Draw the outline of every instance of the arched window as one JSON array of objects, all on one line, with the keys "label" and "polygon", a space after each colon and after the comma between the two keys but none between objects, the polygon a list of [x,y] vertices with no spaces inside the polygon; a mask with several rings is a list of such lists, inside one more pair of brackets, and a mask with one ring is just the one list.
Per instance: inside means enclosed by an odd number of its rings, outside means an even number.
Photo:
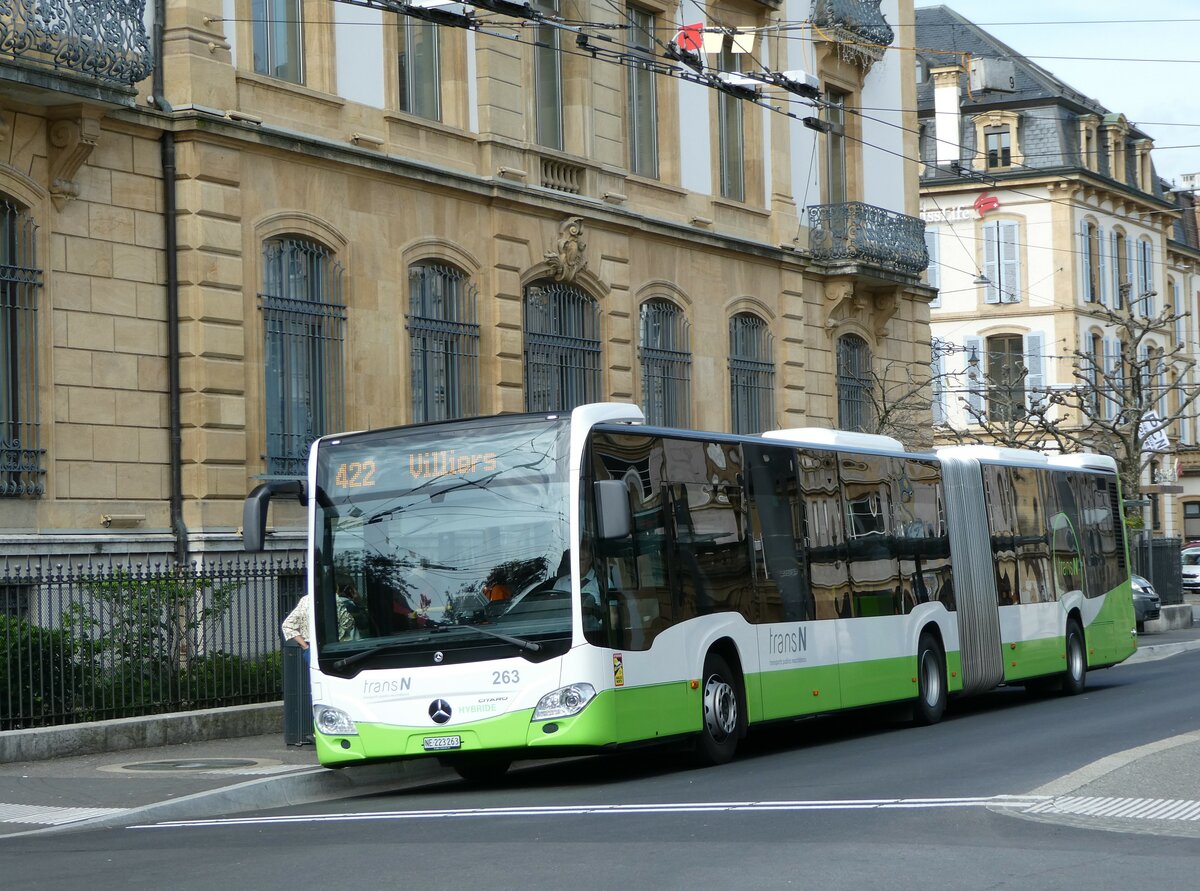
[{"label": "arched window", "polygon": [[36,226],[30,214],[5,197],[0,196],[0,497],[38,496],[44,493],[44,451],[40,446],[40,425],[37,376],[38,360],[37,312],[42,284],[42,272],[36,261]]},{"label": "arched window", "polygon": [[841,430],[870,433],[873,426],[873,413],[871,399],[872,380],[871,376],[872,356],[867,342],[857,335],[847,334],[839,338],[837,344],[837,371],[838,425]]},{"label": "arched window", "polygon": [[652,299],[642,304],[640,312],[640,347],[643,405],[647,422],[654,425],[680,427],[690,427],[691,360],[689,323],[679,307],[666,299]]},{"label": "arched window", "polygon": [[342,352],[346,314],[342,293],[343,268],[328,247],[306,239],[290,236],[266,240],[263,249],[263,284],[260,299],[265,331],[266,410],[267,442],[267,476],[305,477],[309,446],[314,438],[339,430],[344,425],[343,402]]},{"label": "arched window", "polygon": [[474,416],[478,413],[478,373],[479,329],[476,313],[476,290],[465,273],[453,267],[422,262],[409,267],[410,300],[407,329],[410,335],[412,421],[416,423]]},{"label": "arched window", "polygon": [[739,313],[731,318],[729,326],[730,342],[731,420],[733,433],[759,433],[774,427],[774,386],[773,341],[766,322],[755,314]]},{"label": "arched window", "polygon": [[574,286],[550,282],[540,282],[526,288],[524,300],[525,361],[525,408],[532,412],[566,410],[600,399],[600,314],[598,305],[589,295]]}]

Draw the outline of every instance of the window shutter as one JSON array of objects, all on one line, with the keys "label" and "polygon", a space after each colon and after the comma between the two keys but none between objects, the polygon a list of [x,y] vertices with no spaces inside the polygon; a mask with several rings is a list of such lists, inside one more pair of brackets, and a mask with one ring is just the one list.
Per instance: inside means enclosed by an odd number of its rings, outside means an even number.
[{"label": "window shutter", "polygon": [[[1151,294],[1154,290],[1153,257],[1153,245],[1148,241],[1140,242],[1142,258],[1141,264],[1142,280],[1142,294]],[[1154,296],[1147,296],[1143,305],[1144,314],[1148,317],[1156,313]]]},{"label": "window shutter", "polygon": [[1104,338],[1103,346],[1104,352],[1104,358],[1103,375],[1100,382],[1100,386],[1103,392],[1104,418],[1110,420],[1116,417],[1118,404],[1114,394],[1115,389],[1120,379],[1120,350],[1119,341],[1115,338]]},{"label": "window shutter", "polygon": [[[967,381],[967,405],[969,409],[968,423],[977,423],[984,411],[984,382],[985,360],[982,337],[969,336],[964,338],[966,364],[965,369]],[[972,366],[971,359],[977,360]]]},{"label": "window shutter", "polygon": [[1080,222],[1080,227],[1078,236],[1080,260],[1079,267],[1081,271],[1080,291],[1083,303],[1093,302],[1090,285],[1092,276],[1090,248],[1088,237],[1088,224],[1085,220]]},{"label": "window shutter", "polygon": [[1097,232],[1098,255],[1099,269],[1096,274],[1099,284],[1099,293],[1098,298],[1100,303],[1105,306],[1109,306],[1109,300],[1108,289],[1109,283],[1108,278],[1105,273],[1107,265],[1105,247],[1105,233],[1103,227],[1098,227]]},{"label": "window shutter", "polygon": [[[928,263],[926,275],[928,284],[934,288],[940,288],[939,241],[939,229],[935,227],[925,227],[925,242],[928,255]],[[941,296],[939,292],[930,303],[930,308],[941,308]]]},{"label": "window shutter", "polygon": [[1115,310],[1122,309],[1122,301],[1120,288],[1121,282],[1121,271],[1119,267],[1119,251],[1118,247],[1119,237],[1118,232],[1114,231],[1110,233],[1111,279],[1111,286],[1112,296],[1111,307]]},{"label": "window shutter", "polygon": [[1001,303],[1019,303],[1021,294],[1019,257],[1018,226],[1016,222],[1007,221],[1000,223],[1001,240],[1002,290]]},{"label": "window shutter", "polygon": [[932,345],[932,353],[930,366],[931,380],[931,408],[932,420],[934,424],[945,424],[947,419],[946,390],[944,377],[945,373],[945,355],[940,342],[935,339]]},{"label": "window shutter", "polygon": [[989,283],[985,286],[985,303],[992,304],[1000,303],[999,279],[1000,275],[998,259],[998,231],[999,221],[983,225],[984,249],[984,274]]},{"label": "window shutter", "polygon": [[[1130,301],[1137,301],[1138,294],[1132,292],[1137,290],[1136,263],[1136,245],[1128,239],[1126,239],[1126,258],[1125,281],[1131,285],[1131,292],[1129,296]],[[1130,308],[1131,312],[1136,310],[1140,306],[1136,302],[1132,302]]]},{"label": "window shutter", "polygon": [[1047,402],[1047,393],[1045,379],[1045,364],[1044,349],[1045,337],[1042,332],[1031,332],[1025,336],[1024,344],[1025,353],[1024,360],[1027,371],[1024,383],[1026,403],[1027,408],[1032,409],[1042,407]]}]

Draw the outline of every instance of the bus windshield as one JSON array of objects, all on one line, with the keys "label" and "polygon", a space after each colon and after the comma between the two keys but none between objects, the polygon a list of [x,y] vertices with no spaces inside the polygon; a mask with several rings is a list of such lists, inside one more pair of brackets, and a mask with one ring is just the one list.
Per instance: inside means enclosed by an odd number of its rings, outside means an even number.
[{"label": "bus windshield", "polygon": [[314,541],[316,635],[323,669],[347,659],[360,665],[374,653],[396,665],[414,659],[424,664],[433,650],[451,662],[495,657],[497,649],[531,642],[535,651],[550,642],[569,643],[571,631],[570,578],[560,579],[568,562],[568,421],[525,418],[360,434],[322,443],[318,449]]}]

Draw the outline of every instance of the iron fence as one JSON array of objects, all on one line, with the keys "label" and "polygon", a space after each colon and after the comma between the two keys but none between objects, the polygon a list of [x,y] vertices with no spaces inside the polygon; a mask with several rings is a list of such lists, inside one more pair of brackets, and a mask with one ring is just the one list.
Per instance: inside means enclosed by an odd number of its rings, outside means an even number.
[{"label": "iron fence", "polygon": [[238,559],[227,562],[180,565],[0,566],[0,730],[51,725],[280,700],[282,691],[279,623],[304,592],[305,568],[302,560]]}]

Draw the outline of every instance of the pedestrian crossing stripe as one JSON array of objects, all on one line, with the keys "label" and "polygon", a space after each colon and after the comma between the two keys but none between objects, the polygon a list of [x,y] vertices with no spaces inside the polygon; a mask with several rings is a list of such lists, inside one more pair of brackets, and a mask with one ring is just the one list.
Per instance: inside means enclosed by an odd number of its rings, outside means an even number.
[{"label": "pedestrian crossing stripe", "polygon": [[95,808],[13,804],[0,803],[0,823],[17,823],[57,826],[128,812],[129,808]]},{"label": "pedestrian crossing stripe", "polygon": [[1200,821],[1200,801],[1171,799],[1104,797],[1057,797],[1026,809],[1024,813],[1055,816],[1080,816],[1148,820]]}]

